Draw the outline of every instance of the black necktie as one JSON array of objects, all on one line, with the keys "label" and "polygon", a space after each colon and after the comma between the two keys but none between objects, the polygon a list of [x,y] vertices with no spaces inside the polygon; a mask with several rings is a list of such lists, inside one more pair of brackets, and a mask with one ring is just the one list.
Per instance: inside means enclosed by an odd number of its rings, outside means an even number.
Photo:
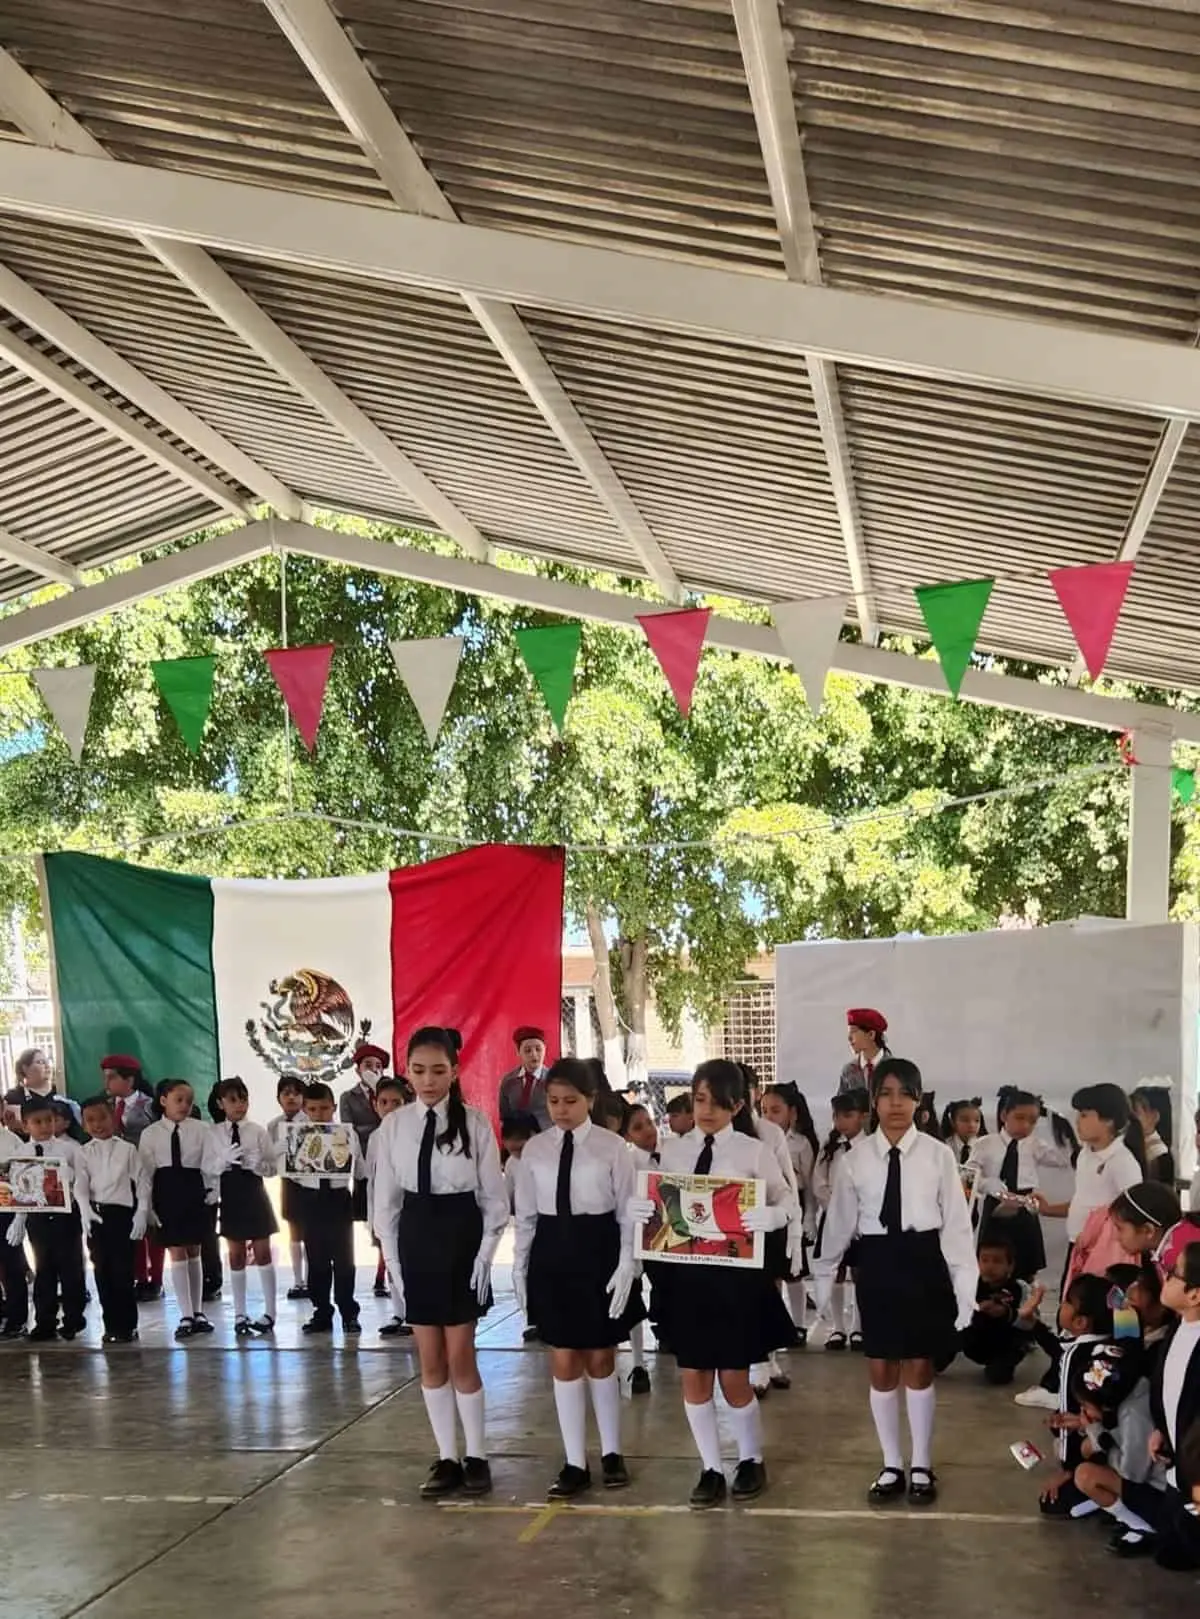
[{"label": "black necktie", "polygon": [[964,1141],[961,1145],[959,1158],[960,1164],[965,1165],[969,1158],[971,1150],[971,1143]]},{"label": "black necktie", "polygon": [[561,1218],[568,1218],[572,1215],[570,1182],[574,1155],[574,1138],[572,1130],[563,1134],[556,1186],[556,1215]]},{"label": "black necktie", "polygon": [[35,1156],[41,1159],[44,1155],[44,1146],[41,1144],[35,1144],[34,1149]]},{"label": "black necktie", "polygon": [[238,1122],[231,1123],[231,1144],[234,1146],[240,1146],[240,1131]]},{"label": "black necktie", "polygon": [[653,1151],[649,1155],[651,1162],[657,1165],[661,1164],[661,1153],[657,1151]]},{"label": "black necktie", "polygon": [[713,1160],[713,1150],[715,1139],[713,1135],[707,1133],[704,1137],[704,1143],[696,1163],[694,1173],[699,1174],[707,1174],[711,1172]]},{"label": "black necktie", "polygon": [[177,1169],[182,1168],[182,1151],[180,1135],[180,1123],[176,1122],[171,1137],[171,1167]]},{"label": "black necktie", "polygon": [[888,1160],[887,1178],[880,1213],[880,1222],[888,1234],[898,1234],[902,1228],[901,1167],[901,1154],[898,1146],[892,1146],[889,1151]]},{"label": "black necktie", "polygon": [[437,1124],[437,1115],[433,1109],[429,1109],[426,1114],[424,1129],[419,1149],[417,1167],[417,1190],[419,1195],[432,1195],[432,1164]]},{"label": "black necktie", "polygon": [[1018,1189],[1019,1161],[1018,1142],[1014,1138],[1008,1144],[1005,1152],[1000,1171],[1000,1179],[1007,1191],[1015,1193]]}]

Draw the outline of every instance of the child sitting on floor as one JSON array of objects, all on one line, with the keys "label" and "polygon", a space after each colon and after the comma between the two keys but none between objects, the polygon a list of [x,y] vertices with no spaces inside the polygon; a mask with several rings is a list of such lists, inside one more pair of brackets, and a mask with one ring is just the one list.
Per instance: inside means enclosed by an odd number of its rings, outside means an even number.
[{"label": "child sitting on floor", "polygon": [[1083,1516],[1096,1509],[1074,1482],[1074,1472],[1083,1459],[1083,1424],[1072,1378],[1073,1362],[1080,1356],[1086,1364],[1088,1346],[1112,1339],[1113,1326],[1112,1309],[1109,1301],[1110,1285],[1105,1277],[1087,1275],[1077,1278],[1068,1288],[1058,1313],[1058,1326],[1062,1335],[1059,1374],[1058,1410],[1046,1424],[1056,1433],[1056,1452],[1060,1468],[1040,1498],[1039,1507],[1044,1516],[1060,1518]]},{"label": "child sitting on floor", "polygon": [[983,1237],[977,1250],[980,1275],[977,1290],[977,1308],[970,1324],[959,1336],[958,1350],[964,1357],[983,1367],[985,1380],[992,1385],[1011,1384],[1017,1366],[1031,1348],[1033,1327],[1044,1291],[1015,1277],[1015,1251],[1010,1241],[1002,1235],[988,1234]]}]

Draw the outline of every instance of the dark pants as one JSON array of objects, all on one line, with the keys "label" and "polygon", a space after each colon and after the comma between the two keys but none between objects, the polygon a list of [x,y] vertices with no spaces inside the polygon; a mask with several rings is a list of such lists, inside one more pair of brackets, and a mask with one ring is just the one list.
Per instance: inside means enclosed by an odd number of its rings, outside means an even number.
[{"label": "dark pants", "polygon": [[103,1204],[96,1206],[103,1222],[91,1230],[89,1242],[106,1334],[127,1338],[138,1329],[138,1314],[135,1292],[135,1245],[131,1237],[134,1210],[130,1206],[118,1204]]},{"label": "dark pants", "polygon": [[3,1285],[4,1297],[3,1315],[5,1328],[15,1330],[26,1326],[29,1312],[29,1274],[24,1247],[11,1247],[6,1239],[14,1217],[3,1214],[0,1218],[0,1281]]},{"label": "dark pants", "polygon": [[223,1272],[217,1228],[218,1222],[218,1210],[216,1206],[206,1205],[206,1229],[201,1245],[201,1256],[204,1294],[211,1294],[220,1291],[223,1281]]},{"label": "dark pants", "polygon": [[1019,1330],[1009,1322],[977,1315],[960,1336],[959,1349],[962,1356],[984,1367],[985,1377],[989,1383],[1000,1385],[1012,1382],[1017,1367],[1029,1348],[1030,1334]]},{"label": "dark pants", "polygon": [[1052,1393],[1058,1393],[1060,1388],[1060,1372],[1063,1349],[1062,1340],[1046,1324],[1039,1321],[1035,1326],[1032,1334],[1034,1341],[1047,1355],[1050,1363],[1040,1381],[1040,1387]]},{"label": "dark pants", "polygon": [[85,1281],[82,1233],[78,1212],[74,1210],[66,1214],[34,1214],[27,1219],[27,1232],[35,1262],[33,1301],[36,1328],[51,1332],[57,1327],[60,1296],[64,1331],[79,1332],[85,1324]]},{"label": "dark pants", "polygon": [[309,1294],[315,1317],[332,1321],[331,1293],[344,1322],[358,1320],[359,1307],[355,1299],[354,1229],[349,1193],[335,1190],[327,1194],[317,1194],[304,1211],[303,1230],[307,1264]]}]

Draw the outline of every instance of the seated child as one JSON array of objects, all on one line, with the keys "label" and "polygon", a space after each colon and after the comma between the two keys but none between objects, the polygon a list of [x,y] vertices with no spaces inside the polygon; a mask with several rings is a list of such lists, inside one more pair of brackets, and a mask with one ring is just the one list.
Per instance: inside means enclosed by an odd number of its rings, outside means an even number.
[{"label": "seated child", "polygon": [[1086,1515],[1099,1509],[1074,1483],[1074,1472],[1082,1460],[1083,1422],[1073,1389],[1072,1364],[1081,1355],[1085,1363],[1087,1346],[1111,1339],[1113,1328],[1112,1309],[1109,1301],[1111,1286],[1104,1276],[1083,1275],[1068,1286],[1057,1316],[1061,1339],[1058,1411],[1048,1419],[1048,1425],[1056,1434],[1056,1452],[1060,1468],[1040,1498],[1039,1507],[1044,1516],[1067,1518]]},{"label": "seated child", "polygon": [[1007,1237],[986,1232],[977,1249],[980,1277],[977,1288],[977,1308],[970,1324],[959,1336],[959,1353],[984,1368],[985,1381],[996,1386],[1012,1383],[1017,1365],[1030,1350],[1033,1325],[1044,1290],[1015,1278],[1015,1250]]},{"label": "seated child", "polygon": [[[1082,1460],[1075,1471],[1074,1483],[1085,1496],[1116,1520],[1117,1527],[1108,1547],[1116,1556],[1131,1557],[1153,1549],[1154,1529],[1143,1512],[1148,1496],[1160,1497],[1166,1483],[1164,1470],[1150,1459],[1150,1439],[1153,1431],[1149,1381],[1144,1374],[1144,1360],[1140,1344],[1131,1340],[1096,1345],[1078,1358],[1072,1372],[1072,1393],[1083,1423]],[[1153,1504],[1147,1509],[1152,1519],[1159,1515]]]}]

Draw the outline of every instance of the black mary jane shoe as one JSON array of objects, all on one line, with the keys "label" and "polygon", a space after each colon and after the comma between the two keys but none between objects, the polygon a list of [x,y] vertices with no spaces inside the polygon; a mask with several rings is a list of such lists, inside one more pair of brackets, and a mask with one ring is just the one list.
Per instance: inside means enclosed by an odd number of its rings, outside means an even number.
[{"label": "black mary jane shoe", "polygon": [[849,1351],[857,1353],[861,1353],[863,1349],[863,1338],[861,1332],[851,1332],[849,1339]]},{"label": "black mary jane shoe", "polygon": [[936,1475],[931,1469],[912,1467],[909,1473],[908,1500],[910,1504],[922,1506],[932,1505],[936,1500],[938,1495]]},{"label": "black mary jane shoe", "polygon": [[631,1395],[638,1396],[651,1393],[651,1380],[647,1369],[643,1366],[635,1366],[629,1374],[629,1383]]},{"label": "black mary jane shoe", "polygon": [[464,1477],[462,1464],[454,1459],[442,1458],[431,1467],[427,1476],[420,1488],[420,1494],[423,1499],[437,1499],[457,1493],[463,1487]]},{"label": "black mary jane shoe", "polygon": [[769,1380],[770,1388],[781,1391],[791,1390],[792,1382],[791,1377],[786,1371],[779,1369],[771,1373]]},{"label": "black mary jane shoe", "polygon": [[868,1491],[868,1500],[873,1504],[887,1503],[898,1499],[905,1495],[907,1484],[906,1475],[902,1469],[883,1467]]},{"label": "black mary jane shoe", "polygon": [[624,1489],[630,1485],[630,1478],[624,1458],[620,1453],[608,1453],[601,1458],[602,1480],[604,1488],[610,1490]]},{"label": "black mary jane shoe", "polygon": [[732,1487],[732,1496],[735,1501],[749,1501],[761,1495],[766,1486],[766,1477],[765,1468],[761,1460],[742,1460],[737,1466]]},{"label": "black mary jane shoe", "polygon": [[847,1348],[847,1338],[844,1332],[834,1332],[829,1335],[824,1344],[824,1351],[829,1352],[845,1352]]},{"label": "black mary jane shoe", "polygon": [[719,1507],[725,1502],[727,1491],[724,1474],[716,1470],[704,1470],[701,1475],[689,1498],[689,1506],[695,1510],[707,1510]]},{"label": "black mary jane shoe", "polygon": [[567,1463],[547,1491],[547,1500],[571,1500],[591,1488],[592,1479],[589,1467],[580,1468]]}]

